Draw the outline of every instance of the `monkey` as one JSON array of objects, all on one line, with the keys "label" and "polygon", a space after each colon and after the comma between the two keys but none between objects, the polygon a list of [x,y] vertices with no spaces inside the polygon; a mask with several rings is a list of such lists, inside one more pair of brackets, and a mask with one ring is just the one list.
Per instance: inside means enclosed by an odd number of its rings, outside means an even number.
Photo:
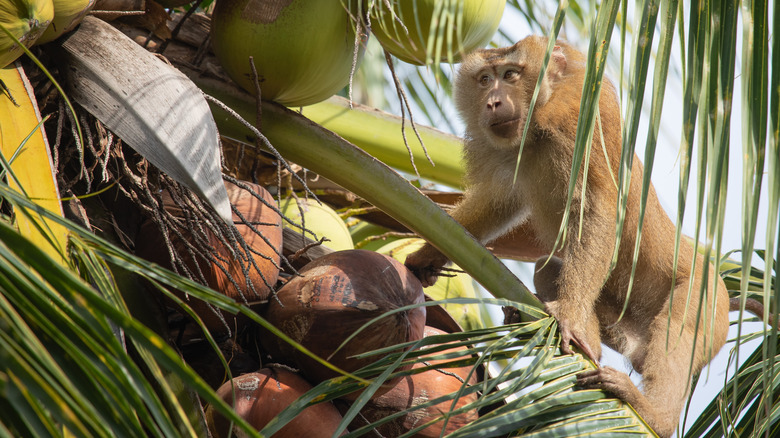
[{"label": "monkey", "polygon": [[[660,436],[672,436],[691,389],[692,379],[726,343],[729,310],[736,304],[729,300],[727,288],[711,263],[695,252],[691,241],[681,241],[676,269],[674,263],[676,227],[664,211],[652,185],[649,189],[634,281],[628,296],[638,224],[643,164],[634,156],[625,219],[615,267],[610,270],[617,237],[618,175],[622,142],[622,121],[616,88],[605,78],[599,98],[599,113],[589,161],[579,171],[566,225],[568,237],[552,255],[536,260],[534,280],[536,291],[547,312],[557,320],[561,338],[560,351],[571,355],[573,343],[598,364],[602,343],[621,353],[642,376],[643,392],[638,389],[626,374],[607,366],[577,374],[579,387],[604,389],[630,404]],[[546,37],[530,36],[509,47],[477,50],[464,58],[454,81],[454,103],[465,125],[464,155],[466,192],[450,215],[484,245],[522,224],[529,225],[540,245],[552,254],[566,207],[586,61],[585,56],[567,43],[557,40],[542,80],[513,184],[522,134],[548,42]],[[432,285],[448,258],[428,242],[404,262],[426,287]],[[697,314],[702,282],[707,284],[701,315]],[[587,178],[582,177],[587,164]]]}]

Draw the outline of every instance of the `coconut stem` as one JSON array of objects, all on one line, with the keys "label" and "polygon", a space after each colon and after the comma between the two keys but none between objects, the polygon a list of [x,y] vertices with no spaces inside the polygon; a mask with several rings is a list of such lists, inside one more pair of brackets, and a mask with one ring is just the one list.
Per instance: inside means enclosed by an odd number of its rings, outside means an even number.
[{"label": "coconut stem", "polygon": [[[249,56],[249,62],[256,93],[256,119],[255,121],[257,129],[262,132],[262,90],[260,84],[259,75],[258,75],[253,56]],[[257,179],[256,174],[259,167],[259,154],[256,153],[250,173],[252,179],[254,183],[257,183]],[[256,137],[256,145],[259,151],[261,146],[260,139]]]},{"label": "coconut stem", "polygon": [[405,133],[405,109],[409,114],[409,120],[413,130],[422,148],[427,159],[432,166],[436,166],[428,153],[427,149],[416,127],[408,98],[396,73],[393,64],[392,58],[389,52],[385,50],[385,58],[393,80],[401,106],[401,119],[402,125],[401,130],[404,143],[409,153],[412,166],[418,179],[420,179],[420,175],[415,164],[413,154]]}]

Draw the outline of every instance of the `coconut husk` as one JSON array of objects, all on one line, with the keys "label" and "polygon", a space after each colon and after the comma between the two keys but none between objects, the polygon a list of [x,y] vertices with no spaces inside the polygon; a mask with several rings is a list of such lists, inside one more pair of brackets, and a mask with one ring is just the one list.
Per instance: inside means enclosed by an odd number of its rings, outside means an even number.
[{"label": "coconut husk", "polygon": [[[338,349],[347,338],[369,321],[401,307],[424,302],[421,284],[402,264],[389,257],[367,250],[348,250],[329,254],[306,265],[300,272],[301,276],[293,279],[278,291],[277,299],[270,302],[263,316],[272,324],[301,345],[345,371],[352,372],[377,360],[379,356],[357,359],[356,355],[421,338],[426,316],[425,307],[419,307],[391,314],[383,317]],[[314,384],[339,375],[270,333],[262,333],[261,343],[275,360],[289,362]]]}]

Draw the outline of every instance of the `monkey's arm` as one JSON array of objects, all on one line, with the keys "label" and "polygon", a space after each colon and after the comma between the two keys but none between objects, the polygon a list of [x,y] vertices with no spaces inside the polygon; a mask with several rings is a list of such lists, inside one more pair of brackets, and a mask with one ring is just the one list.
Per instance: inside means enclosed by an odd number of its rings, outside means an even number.
[{"label": "monkey's arm", "polygon": [[[496,196],[494,192],[487,192],[492,188],[480,184],[470,188],[465,194],[462,200],[449,214],[483,244],[496,237],[512,225],[516,225],[523,218],[520,214],[521,209],[508,205],[504,202],[496,202]],[[427,243],[422,248],[407,257],[405,264],[420,280],[425,287],[435,284],[442,267],[450,260],[431,244]]]},{"label": "monkey's arm", "polygon": [[[609,273],[615,231],[614,220],[607,214],[597,211],[591,211],[585,218],[582,234],[578,239],[579,223],[577,216],[572,217],[568,225],[568,239],[560,253],[561,261],[557,278],[554,283],[546,286],[556,291],[546,297],[541,297],[545,302],[547,311],[558,320],[561,334],[561,351],[567,354],[572,353],[570,345],[573,341],[592,359],[597,362],[600,358],[600,338],[598,330],[598,319],[595,306]],[[537,292],[541,291],[545,286],[534,280],[537,285]],[[554,281],[547,279],[548,284]]]}]

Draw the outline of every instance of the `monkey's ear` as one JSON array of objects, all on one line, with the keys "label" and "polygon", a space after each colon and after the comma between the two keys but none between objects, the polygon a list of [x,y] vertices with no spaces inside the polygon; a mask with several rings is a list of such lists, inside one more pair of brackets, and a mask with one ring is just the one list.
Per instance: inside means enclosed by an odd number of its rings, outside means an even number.
[{"label": "monkey's ear", "polygon": [[564,73],[566,69],[567,65],[567,61],[561,46],[556,45],[553,50],[548,68],[548,72],[552,79],[557,79],[561,77]]},{"label": "monkey's ear", "polygon": [[563,76],[567,67],[567,61],[565,55],[561,46],[556,45],[553,49],[546,71],[536,105],[541,106],[547,103],[557,83],[563,79]]}]

